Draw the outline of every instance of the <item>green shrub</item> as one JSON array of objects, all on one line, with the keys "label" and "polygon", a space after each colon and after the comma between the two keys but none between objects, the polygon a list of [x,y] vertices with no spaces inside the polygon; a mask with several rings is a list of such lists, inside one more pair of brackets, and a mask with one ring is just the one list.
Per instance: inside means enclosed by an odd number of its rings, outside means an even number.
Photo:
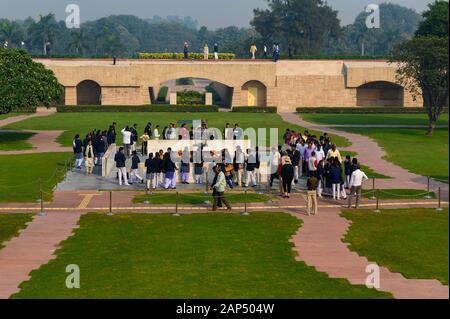
[{"label": "green shrub", "polygon": [[[180,60],[184,59],[184,54],[182,53],[139,53],[138,55],[139,59],[171,59]],[[219,60],[231,60],[235,59],[235,54],[231,53],[219,53]],[[189,53],[188,55],[189,59],[199,60],[203,60],[204,58],[203,53]],[[214,54],[209,54],[209,58],[212,59],[214,58]]]},{"label": "green shrub", "polygon": [[232,112],[251,113],[277,113],[277,107],[271,106],[264,107],[254,106],[238,106],[232,108]]},{"label": "green shrub", "polygon": [[96,112],[218,112],[219,109],[218,106],[192,105],[177,105],[158,104],[154,105],[142,105],[138,106],[120,105],[106,105],[100,106],[96,105],[78,106],[58,106],[56,110],[61,113]]},{"label": "green shrub", "polygon": [[185,90],[177,93],[177,102],[183,105],[200,105],[205,104],[205,95],[202,93],[195,91],[190,90],[190,91]]},{"label": "green shrub", "polygon": [[[297,113],[318,113],[341,114],[413,114],[426,113],[426,109],[422,107],[300,107],[296,109]],[[448,113],[448,108],[445,108],[443,112]]]}]

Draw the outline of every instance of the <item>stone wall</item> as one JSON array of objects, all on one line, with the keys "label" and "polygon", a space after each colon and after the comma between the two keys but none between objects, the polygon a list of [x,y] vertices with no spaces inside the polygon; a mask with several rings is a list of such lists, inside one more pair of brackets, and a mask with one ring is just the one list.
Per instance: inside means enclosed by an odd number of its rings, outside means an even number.
[{"label": "stone wall", "polygon": [[[157,93],[161,84],[167,81],[184,77],[204,78],[219,82],[232,88],[231,106],[245,106],[248,102],[248,93],[244,85],[251,81],[259,81],[266,89],[266,94],[258,104],[270,106],[278,106],[279,111],[294,111],[298,107],[357,107],[357,88],[367,83],[381,81],[395,83],[395,72],[396,66],[382,61],[331,61],[315,60],[307,61],[283,60],[276,63],[269,61],[187,61],[119,60],[115,66],[110,60],[68,59],[36,59],[47,67],[53,70],[61,84],[65,87],[65,100],[67,105],[76,105],[76,86],[84,80],[96,81],[102,88],[102,105],[139,105],[151,103],[149,90],[151,86]],[[407,107],[423,105],[421,99],[414,101],[411,95],[405,91],[403,104]],[[260,89],[257,93],[265,91]]]}]

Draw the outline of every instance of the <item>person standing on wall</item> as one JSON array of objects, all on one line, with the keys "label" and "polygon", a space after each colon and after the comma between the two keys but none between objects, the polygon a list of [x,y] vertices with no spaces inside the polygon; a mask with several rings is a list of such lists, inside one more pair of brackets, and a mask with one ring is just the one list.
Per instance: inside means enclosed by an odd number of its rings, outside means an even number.
[{"label": "person standing on wall", "polygon": [[266,59],[267,57],[267,47],[268,46],[264,45],[263,50],[263,58]]},{"label": "person standing on wall", "polygon": [[214,58],[215,60],[219,60],[219,48],[218,43],[215,43],[214,46]]},{"label": "person standing on wall", "polygon": [[188,59],[189,57],[189,46],[187,42],[185,42],[184,45],[183,49],[184,59]]},{"label": "person standing on wall", "polygon": [[255,44],[252,44],[251,48],[250,46],[251,59],[254,60],[256,59],[257,48]]},{"label": "person standing on wall", "polygon": [[120,184],[121,186],[123,181],[126,186],[131,186],[128,182],[126,167],[126,158],[124,152],[124,147],[120,147],[118,152],[115,154],[115,158],[114,159],[116,163],[116,167],[118,171],[119,186]]},{"label": "person standing on wall", "polygon": [[209,48],[207,44],[205,43],[203,50],[204,58],[204,60],[208,60],[209,58]]}]

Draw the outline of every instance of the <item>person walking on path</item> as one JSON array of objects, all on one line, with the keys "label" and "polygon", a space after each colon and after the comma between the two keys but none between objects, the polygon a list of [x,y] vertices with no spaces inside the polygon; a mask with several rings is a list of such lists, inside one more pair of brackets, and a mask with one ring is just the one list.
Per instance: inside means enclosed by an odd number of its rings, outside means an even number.
[{"label": "person walking on path", "polygon": [[219,60],[219,48],[218,43],[215,43],[214,46],[214,58],[215,60]]},{"label": "person walking on path", "polygon": [[352,197],[355,196],[356,198],[355,209],[359,208],[359,202],[363,183],[368,180],[368,178],[366,174],[361,170],[359,164],[353,174],[352,172],[350,186],[351,188],[349,197],[348,208],[351,208],[352,204]]},{"label": "person walking on path", "polygon": [[86,175],[91,175],[93,171],[94,165],[94,161],[95,157],[94,150],[92,143],[92,140],[89,140],[84,152],[84,156],[86,171]]},{"label": "person walking on path", "polygon": [[205,44],[203,50],[204,60],[208,60],[209,58],[209,48],[207,44]]},{"label": "person walking on path", "polygon": [[141,161],[140,160],[139,156],[137,155],[137,151],[133,151],[132,156],[132,160],[131,173],[130,175],[131,179],[131,183],[139,182],[143,183],[144,179],[140,176],[139,171],[139,165]]},{"label": "person walking on path", "polygon": [[123,148],[126,155],[126,157],[130,157],[131,152],[132,134],[128,125],[126,128],[122,129],[121,134],[122,132],[123,144]]},{"label": "person walking on path", "polygon": [[318,206],[317,205],[317,195],[318,179],[314,176],[310,176],[307,181],[307,190],[308,188],[307,195],[307,208],[308,216],[313,215],[317,215]]},{"label": "person walking on path", "polygon": [[77,169],[81,169],[81,166],[83,162],[83,143],[81,139],[79,134],[76,134],[73,141],[73,149],[75,157],[75,166]]},{"label": "person walking on path", "polygon": [[127,186],[131,185],[128,183],[126,167],[126,158],[124,152],[124,147],[120,147],[118,152],[115,154],[115,158],[114,159],[116,163],[116,167],[118,171],[119,186],[120,184],[121,186],[123,181],[126,186]]},{"label": "person walking on path", "polygon": [[187,42],[185,42],[183,48],[184,59],[188,59],[189,57],[189,46]]},{"label": "person walking on path", "polygon": [[253,60],[257,59],[256,58],[257,48],[255,44],[252,44],[250,48],[251,58]]},{"label": "person walking on path", "polygon": [[213,211],[217,211],[218,204],[221,202],[222,203],[227,207],[227,211],[232,209],[230,205],[225,197],[225,193],[226,183],[225,176],[219,166],[215,166],[214,171],[216,175],[216,179],[214,184],[213,184],[211,188],[214,192],[214,196]]},{"label": "person walking on path", "polygon": [[338,163],[342,163],[342,158],[340,153],[335,144],[332,144],[330,150],[328,150],[327,157],[326,156],[327,159],[334,158],[340,162]]}]

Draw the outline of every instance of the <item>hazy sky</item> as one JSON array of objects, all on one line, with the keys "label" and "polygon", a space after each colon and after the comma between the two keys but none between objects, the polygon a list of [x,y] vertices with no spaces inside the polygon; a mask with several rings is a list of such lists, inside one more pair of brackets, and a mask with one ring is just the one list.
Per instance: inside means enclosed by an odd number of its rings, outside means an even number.
[{"label": "hazy sky", "polygon": [[[80,5],[82,21],[91,20],[113,14],[132,14],[146,19],[155,15],[165,17],[169,15],[190,16],[199,21],[199,25],[205,25],[212,29],[229,25],[248,26],[253,14],[253,9],[266,7],[266,0],[0,0],[0,17],[7,18],[18,18],[23,19],[29,16],[36,17],[40,14],[51,12],[55,13],[58,19],[65,19],[65,8],[67,4],[74,3]],[[421,13],[432,0],[344,0],[328,0],[329,4],[338,11],[343,24],[351,23],[357,14],[363,10],[370,3],[393,2],[415,9]]]}]

